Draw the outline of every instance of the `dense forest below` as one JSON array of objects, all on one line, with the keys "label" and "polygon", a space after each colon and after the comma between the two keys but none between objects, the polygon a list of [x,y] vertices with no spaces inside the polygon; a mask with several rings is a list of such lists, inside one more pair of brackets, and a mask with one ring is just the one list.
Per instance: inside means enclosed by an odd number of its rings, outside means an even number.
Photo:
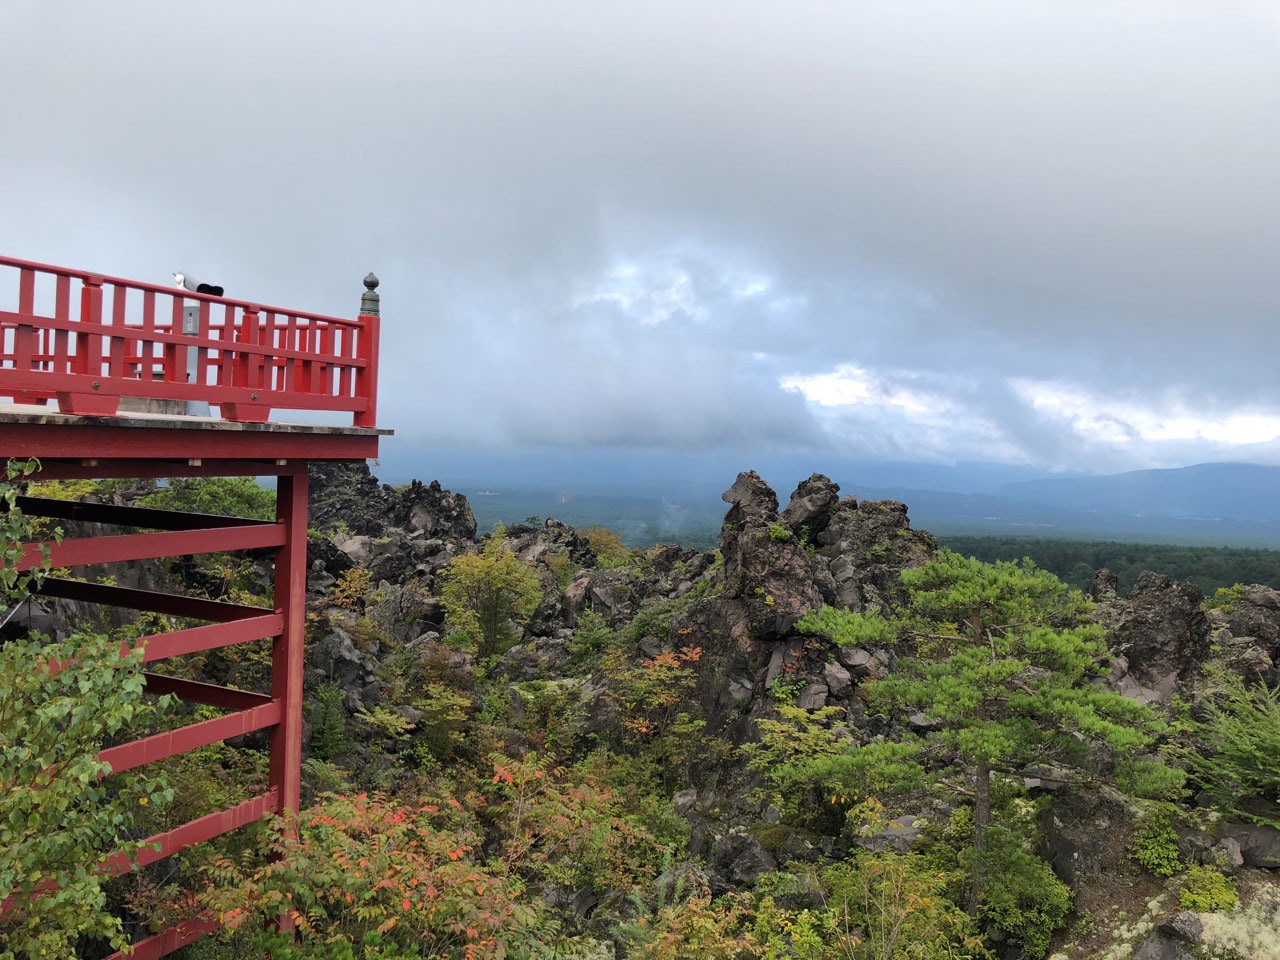
[{"label": "dense forest below", "polygon": [[960,536],[939,536],[941,544],[960,553],[990,562],[1028,558],[1074,587],[1085,589],[1098,569],[1107,568],[1117,575],[1120,591],[1129,591],[1144,571],[1152,571],[1194,584],[1207,595],[1236,584],[1260,584],[1280,588],[1280,551],[1248,548],[1192,546],[1035,538]]},{"label": "dense forest below", "polygon": [[[616,532],[533,517],[480,537],[470,503],[436,484],[383,487],[363,467],[321,467],[312,471],[303,795],[297,838],[258,825],[109,881],[79,867],[120,844],[245,800],[263,788],[267,756],[261,736],[236,737],[153,766],[127,786],[97,778],[91,760],[120,727],[156,731],[210,716],[141,695],[138,656],[121,660],[120,641],[193,625],[157,615],[116,623],[81,607],[46,606],[14,618],[0,648],[0,737],[23,748],[0,753],[0,896],[19,905],[0,921],[0,957],[100,957],[179,918],[211,916],[226,928],[181,950],[179,960],[274,957],[314,960],[497,960],[505,957],[664,960],[1106,960],[1280,958],[1280,590],[1241,585],[1208,600],[1196,585],[1149,572],[1128,585],[1101,578],[1085,596],[1038,563],[974,559],[913,528],[899,502],[840,500],[837,486],[818,474],[799,484],[786,506],[754,472],[738,475],[713,549],[628,546]],[[272,493],[239,479],[158,484],[34,484],[34,494],[255,517],[272,515]],[[251,552],[133,565],[105,575],[234,603],[271,606],[270,556]],[[249,642],[170,661],[159,668],[252,691],[268,689],[269,651]],[[17,789],[55,764],[78,773],[45,792]],[[5,516],[9,543],[31,532],[12,508]],[[42,623],[52,640],[12,632],[23,623]],[[63,895],[29,897],[55,878]]]}]

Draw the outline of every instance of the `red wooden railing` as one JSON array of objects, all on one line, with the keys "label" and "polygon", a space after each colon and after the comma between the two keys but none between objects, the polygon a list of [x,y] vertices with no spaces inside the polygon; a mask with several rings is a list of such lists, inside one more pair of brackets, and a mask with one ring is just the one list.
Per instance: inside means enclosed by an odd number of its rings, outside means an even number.
[{"label": "red wooden railing", "polygon": [[[54,398],[63,414],[116,415],[121,397],[199,401],[218,407],[223,419],[264,423],[273,409],[351,411],[355,427],[375,427],[379,325],[375,277],[370,275],[358,320],[323,316],[0,256],[0,395],[21,403],[44,403]],[[191,305],[195,331],[184,334],[184,312]],[[12,300],[12,279],[16,279],[16,302]]]}]

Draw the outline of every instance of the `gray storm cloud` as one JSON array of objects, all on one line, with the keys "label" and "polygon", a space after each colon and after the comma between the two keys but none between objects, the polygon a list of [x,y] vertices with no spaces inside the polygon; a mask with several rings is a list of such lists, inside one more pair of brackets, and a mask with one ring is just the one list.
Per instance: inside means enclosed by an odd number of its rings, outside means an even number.
[{"label": "gray storm cloud", "polygon": [[[9,96],[0,166],[0,248],[9,254],[155,278],[188,264],[250,298],[342,313],[355,309],[361,275],[372,266],[384,279],[384,419],[408,438],[624,446],[834,445],[931,458],[987,456],[1061,466],[1087,456],[1112,466],[1230,454],[1236,445],[1153,424],[1174,396],[1207,418],[1280,413],[1275,366],[1280,273],[1280,12],[1268,3],[867,2],[852,4],[341,3],[176,5],[156,2],[51,4],[22,0],[7,7],[0,73]],[[867,370],[889,396],[908,377],[953,426],[913,407],[873,402],[826,406],[782,380],[830,374],[844,364]],[[1069,415],[1011,383],[1069,383],[1098,409]],[[1265,426],[1213,435],[1247,438],[1249,455],[1271,457]]]}]

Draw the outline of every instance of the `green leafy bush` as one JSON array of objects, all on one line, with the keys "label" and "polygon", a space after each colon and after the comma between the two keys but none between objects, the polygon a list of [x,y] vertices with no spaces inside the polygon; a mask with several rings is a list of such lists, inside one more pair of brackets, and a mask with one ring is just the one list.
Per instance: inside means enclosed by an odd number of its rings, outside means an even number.
[{"label": "green leafy bush", "polygon": [[[106,910],[105,876],[98,868],[117,852],[129,858],[140,852],[146,812],[169,802],[173,795],[163,778],[143,769],[119,783],[109,777],[110,767],[97,756],[108,740],[126,729],[159,723],[172,702],[168,697],[153,705],[145,702],[141,646],[121,657],[119,640],[100,635],[76,634],[56,642],[40,636],[10,639],[0,647],[0,905],[9,901],[0,918],[0,957],[70,957],[78,937],[105,938],[117,949],[128,943],[119,919]],[[38,471],[39,463],[9,461],[0,482],[0,561],[0,597],[7,605],[23,602],[45,577],[49,561],[26,572],[17,570],[24,544],[38,535],[17,505],[20,483]]]},{"label": "green leafy bush", "polygon": [[333,586],[330,595],[331,602],[337,606],[354,611],[362,609],[367,595],[372,587],[372,572],[365,567],[357,566],[342,572]]},{"label": "green leafy bush", "polygon": [[618,533],[601,526],[595,526],[578,531],[588,542],[596,558],[597,566],[602,569],[622,568],[630,564],[633,557],[632,551],[626,547]]},{"label": "green leafy bush", "polygon": [[822,872],[823,883],[828,889],[828,910],[844,920],[843,929],[846,938],[852,929],[860,929],[863,936],[853,943],[853,951],[842,955],[868,960],[903,957],[924,960],[959,960],[991,957],[975,931],[972,919],[944,895],[954,879],[942,871],[937,871],[918,855],[886,853],[862,856],[855,862],[835,865]]},{"label": "green leafy bush", "polygon": [[258,485],[254,479],[242,477],[211,477],[207,478],[179,478],[168,480],[165,486],[157,486],[137,500],[140,505],[153,508],[257,519],[271,519],[275,513],[275,492]]},{"label": "green leafy bush", "polygon": [[1006,938],[1020,945],[1028,958],[1040,958],[1046,955],[1053,933],[1065,925],[1072,908],[1072,892],[1053,872],[1049,864],[1026,849],[1021,840],[995,827],[990,833],[985,854],[987,865],[980,906],[980,918]]},{"label": "green leafy bush", "polygon": [[476,642],[480,656],[485,657],[503,653],[516,641],[515,628],[527,622],[543,599],[542,587],[536,574],[506,547],[504,539],[505,529],[498,526],[480,553],[457,556],[441,574],[444,581],[441,597],[450,620],[459,634]]},{"label": "green leafy bush", "polygon": [[[246,941],[261,956],[307,960],[335,957],[467,957],[491,960],[524,953],[540,937],[545,920],[536,904],[523,898],[520,882],[482,865],[472,854],[480,838],[461,816],[432,803],[406,803],[361,793],[354,797],[331,796],[299,817],[299,839],[290,842],[282,832],[273,849],[279,855],[264,866],[259,851],[241,861],[222,857],[208,869],[211,882],[202,899],[225,926],[219,938]],[[273,921],[283,913],[293,921],[297,934],[278,931]]]},{"label": "green leafy bush", "polygon": [[1238,904],[1238,896],[1235,882],[1211,867],[1195,865],[1187,870],[1179,896],[1181,909],[1202,912],[1227,911],[1235,909]]},{"label": "green leafy bush", "polygon": [[1136,825],[1130,843],[1130,851],[1134,859],[1149,872],[1158,877],[1168,877],[1180,870],[1182,865],[1178,850],[1178,836],[1175,826],[1173,810],[1169,805],[1160,805],[1142,817]]}]

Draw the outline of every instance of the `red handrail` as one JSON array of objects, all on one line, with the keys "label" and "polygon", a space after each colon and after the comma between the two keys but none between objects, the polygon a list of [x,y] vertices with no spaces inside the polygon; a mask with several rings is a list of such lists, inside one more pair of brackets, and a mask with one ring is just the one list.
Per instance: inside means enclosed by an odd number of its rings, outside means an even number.
[{"label": "red handrail", "polygon": [[[224,419],[264,423],[273,409],[351,411],[355,427],[375,427],[379,328],[377,278],[369,275],[358,319],[327,316],[0,256],[0,394],[21,403],[43,403],[56,398],[61,412],[89,415],[115,415],[121,397],[200,401],[216,406]],[[7,298],[12,286],[2,281],[17,272],[17,302]],[[77,303],[71,296],[75,282],[80,286]]]}]

